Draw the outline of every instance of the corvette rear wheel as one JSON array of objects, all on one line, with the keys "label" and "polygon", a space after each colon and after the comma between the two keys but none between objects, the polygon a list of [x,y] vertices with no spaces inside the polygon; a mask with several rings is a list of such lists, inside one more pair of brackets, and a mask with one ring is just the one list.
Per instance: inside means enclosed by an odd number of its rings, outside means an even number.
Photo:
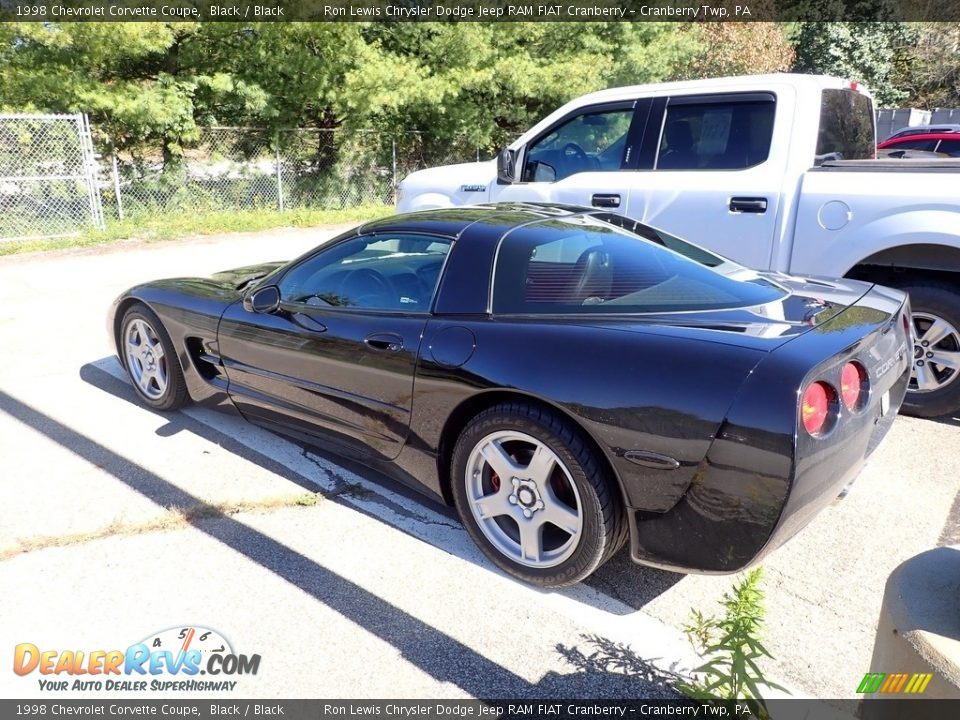
[{"label": "corvette rear wheel", "polygon": [[608,560],[625,543],[627,530],[619,489],[606,475],[603,465],[572,422],[548,410],[523,403],[507,403],[488,409],[472,420],[461,434],[454,451],[452,467],[454,501],[461,519],[474,541],[493,562],[516,578],[545,587],[560,587],[580,582]]},{"label": "corvette rear wheel", "polygon": [[124,365],[136,391],[147,404],[157,409],[166,410],[178,409],[188,401],[186,386],[176,352],[168,335],[156,315],[142,303],[131,307],[124,315],[121,326],[120,347]]}]

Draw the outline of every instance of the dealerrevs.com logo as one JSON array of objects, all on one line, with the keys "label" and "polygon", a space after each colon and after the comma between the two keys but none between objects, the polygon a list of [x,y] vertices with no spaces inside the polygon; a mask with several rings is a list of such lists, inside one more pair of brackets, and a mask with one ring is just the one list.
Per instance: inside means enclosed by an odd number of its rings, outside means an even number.
[{"label": "dealerrevs.com logo", "polygon": [[261,658],[259,654],[237,654],[228,640],[215,630],[199,626],[170,628],[150,635],[122,650],[67,650],[43,649],[31,643],[21,643],[15,646],[13,668],[16,675],[27,676],[37,672],[41,677],[37,678],[41,691],[233,691],[238,683],[236,676],[257,674]]}]

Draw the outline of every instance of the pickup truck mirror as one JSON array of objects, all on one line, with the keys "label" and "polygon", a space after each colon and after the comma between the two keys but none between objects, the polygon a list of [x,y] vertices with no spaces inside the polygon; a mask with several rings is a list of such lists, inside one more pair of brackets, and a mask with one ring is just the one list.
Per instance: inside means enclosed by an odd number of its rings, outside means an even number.
[{"label": "pickup truck mirror", "polygon": [[515,165],[516,155],[516,151],[506,147],[499,152],[497,159],[497,172],[498,182],[502,184],[512,184],[516,179],[516,169]]}]

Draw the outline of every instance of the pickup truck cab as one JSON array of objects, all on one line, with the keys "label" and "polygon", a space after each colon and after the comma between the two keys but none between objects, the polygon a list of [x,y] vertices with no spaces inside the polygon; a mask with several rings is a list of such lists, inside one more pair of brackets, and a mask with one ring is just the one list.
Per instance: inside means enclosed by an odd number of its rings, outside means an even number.
[{"label": "pickup truck cab", "polygon": [[777,74],[666,83],[608,89],[575,99],[537,123],[491,161],[433,168],[412,173],[399,184],[397,205],[400,212],[492,202],[545,202],[608,208],[694,242],[751,268],[800,275],[857,278],[909,291],[914,314],[914,372],[904,410],[915,415],[935,416],[960,410],[960,160],[875,160],[876,132],[871,95],[855,83],[831,77]]}]

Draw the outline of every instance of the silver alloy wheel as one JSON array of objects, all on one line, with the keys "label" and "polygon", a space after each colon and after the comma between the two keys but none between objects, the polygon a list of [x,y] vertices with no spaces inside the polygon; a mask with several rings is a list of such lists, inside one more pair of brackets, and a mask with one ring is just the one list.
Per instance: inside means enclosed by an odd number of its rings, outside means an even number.
[{"label": "silver alloy wheel", "polygon": [[167,360],[161,341],[155,330],[143,318],[133,317],[127,324],[124,330],[124,342],[126,362],[132,379],[146,397],[156,400],[163,396],[168,387],[168,371]]},{"label": "silver alloy wheel", "polygon": [[942,318],[925,312],[913,312],[914,336],[913,374],[908,388],[911,392],[924,393],[940,390],[955,381],[960,373],[960,333],[953,325]]},{"label": "silver alloy wheel", "polygon": [[548,568],[556,566],[568,559],[578,547],[583,528],[583,507],[578,490],[568,470],[556,454],[544,444],[530,435],[513,431],[498,431],[484,437],[472,450],[467,463],[464,481],[472,514],[485,537],[501,554],[522,565],[534,568]]}]

